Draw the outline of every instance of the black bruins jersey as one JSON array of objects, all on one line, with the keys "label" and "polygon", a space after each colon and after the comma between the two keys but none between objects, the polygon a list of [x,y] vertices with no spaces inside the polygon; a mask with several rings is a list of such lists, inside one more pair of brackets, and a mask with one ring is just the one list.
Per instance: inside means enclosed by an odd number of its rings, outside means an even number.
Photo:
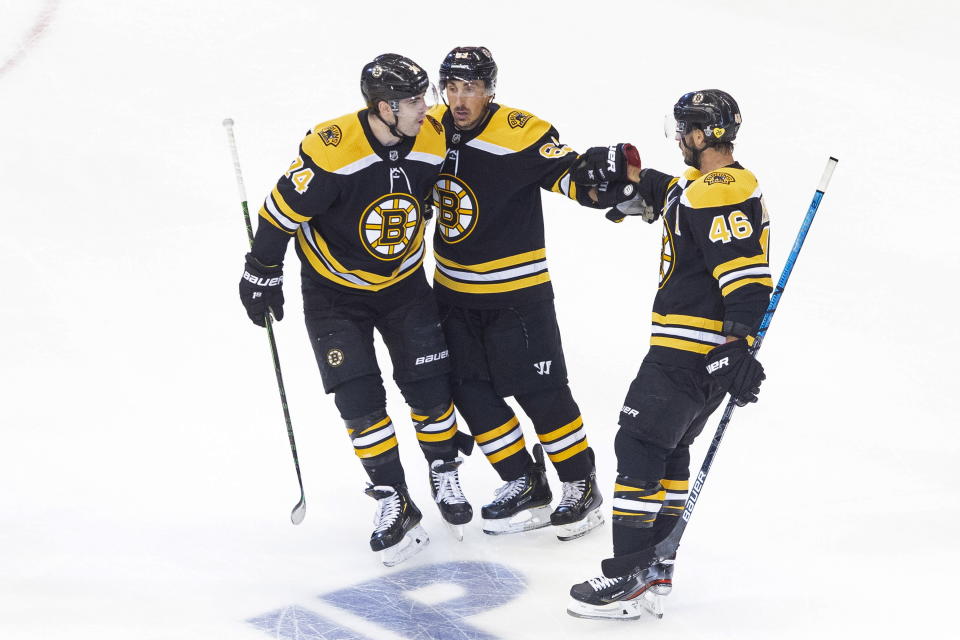
[{"label": "black bruins jersey", "polygon": [[445,164],[433,192],[434,206],[437,212],[434,245],[436,268],[434,279],[437,298],[446,303],[471,308],[493,308],[551,299],[553,292],[547,265],[540,188],[578,199],[577,189],[567,173],[577,156],[571,148],[560,143],[556,129],[546,122],[526,112],[502,105],[492,104],[485,120],[471,131],[457,130],[446,105],[439,105],[430,112],[445,126],[448,148]]},{"label": "black bruins jersey", "polygon": [[646,359],[662,363],[693,367],[702,366],[703,355],[725,341],[725,334],[744,336],[756,329],[768,305],[773,283],[768,262],[769,222],[767,210],[756,177],[736,163],[705,174],[691,168],[680,178],[645,169],[639,187],[639,195],[655,206],[662,205],[663,231],[659,289],[654,301],[651,347]]},{"label": "black bruins jersey", "polygon": [[282,259],[288,238],[295,235],[297,252],[303,264],[303,276],[318,279],[324,284],[356,291],[379,291],[398,283],[421,269],[425,250],[422,206],[436,180],[445,156],[445,141],[442,125],[428,116],[417,137],[407,139],[392,147],[381,146],[370,130],[365,109],[318,125],[303,138],[298,155],[267,198],[258,214],[270,224],[259,224],[253,252],[264,264],[278,264]]}]

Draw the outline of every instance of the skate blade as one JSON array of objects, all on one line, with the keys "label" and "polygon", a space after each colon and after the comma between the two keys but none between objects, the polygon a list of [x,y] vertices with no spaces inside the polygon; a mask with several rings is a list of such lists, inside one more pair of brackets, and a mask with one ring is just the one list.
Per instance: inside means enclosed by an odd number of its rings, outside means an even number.
[{"label": "skate blade", "polygon": [[604,521],[603,514],[599,508],[595,508],[579,521],[572,523],[556,526],[557,532],[557,538],[562,541],[569,541],[583,536],[592,530],[602,525]]},{"label": "skate blade", "polygon": [[450,533],[458,542],[462,542],[464,535],[464,525],[458,525],[447,522],[445,522],[447,529]]},{"label": "skate blade", "polygon": [[567,613],[574,617],[588,619],[611,620],[634,620],[642,617],[647,608],[642,606],[639,598],[611,603],[607,605],[590,605],[571,598],[567,608]]},{"label": "skate blade", "polygon": [[396,544],[381,551],[381,560],[384,565],[388,567],[394,566],[415,555],[428,545],[430,540],[425,530],[419,524],[407,532],[407,533],[401,541]]},{"label": "skate blade", "polygon": [[519,512],[510,518],[494,519],[483,519],[483,532],[489,535],[500,535],[524,532],[550,526],[550,516],[551,510],[550,505],[539,506]]},{"label": "skate blade", "polygon": [[651,615],[661,620],[664,614],[663,603],[664,596],[654,593],[652,589],[649,589],[636,599],[642,608]]}]

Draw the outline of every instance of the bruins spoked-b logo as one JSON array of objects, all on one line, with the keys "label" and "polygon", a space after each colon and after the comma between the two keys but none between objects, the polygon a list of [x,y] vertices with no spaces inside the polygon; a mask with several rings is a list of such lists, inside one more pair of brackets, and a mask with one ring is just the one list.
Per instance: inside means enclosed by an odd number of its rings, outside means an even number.
[{"label": "bruins spoked-b logo", "polygon": [[468,185],[461,181],[454,175],[443,173],[439,177],[433,188],[433,201],[438,212],[436,230],[445,242],[452,244],[459,242],[467,237],[476,227],[479,211],[476,197]]},{"label": "bruins spoked-b logo", "polygon": [[332,146],[336,147],[340,142],[342,138],[342,132],[339,126],[335,125],[323,128],[318,133],[325,146]]},{"label": "bruins spoked-b logo", "polygon": [[369,205],[360,218],[359,233],[361,241],[369,253],[379,260],[392,260],[402,257],[415,233],[420,220],[420,205],[411,195],[404,193],[392,193],[381,197]]},{"label": "bruins spoked-b logo", "polygon": [[326,360],[328,365],[332,367],[339,367],[344,361],[344,355],[343,351],[338,348],[331,348],[326,355]]},{"label": "bruins spoked-b logo", "polygon": [[512,128],[522,128],[532,116],[530,114],[515,110],[509,113],[507,117],[508,124]]},{"label": "bruins spoked-b logo", "polygon": [[661,256],[660,275],[658,289],[662,289],[672,274],[675,264],[675,254],[673,238],[666,220],[664,220],[662,242]]}]

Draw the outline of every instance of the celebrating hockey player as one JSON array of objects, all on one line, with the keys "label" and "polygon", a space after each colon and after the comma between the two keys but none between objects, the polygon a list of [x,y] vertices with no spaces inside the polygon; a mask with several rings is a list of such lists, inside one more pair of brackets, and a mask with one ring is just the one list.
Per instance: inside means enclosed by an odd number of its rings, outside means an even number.
[{"label": "celebrating hockey player", "polygon": [[430,487],[444,520],[457,527],[471,520],[473,512],[459,485],[459,451],[469,452],[473,440],[458,432],[449,381],[450,363],[433,295],[421,267],[425,250],[422,205],[436,181],[445,156],[445,140],[441,124],[427,115],[432,88],[425,70],[403,56],[385,53],[363,67],[360,86],[367,108],[317,125],[302,139],[297,156],[260,208],[260,224],[238,289],[251,321],[263,327],[268,311],[279,321],[283,315],[283,260],[288,242],[294,235],[301,268],[305,321],[326,393],[332,393],[354,449],[371,481],[366,493],[377,500],[376,521],[370,545],[389,567],[417,552],[429,539],[420,526],[421,514],[408,495],[392,421],[386,412],[385,392],[374,350],[373,331],[378,329],[390,353],[396,382],[410,407],[419,443],[429,464]]},{"label": "celebrating hockey player", "polygon": [[[769,220],[756,177],[733,159],[733,143],[741,122],[740,110],[731,95],[716,89],[685,93],[673,107],[675,137],[688,168],[680,178],[649,169],[632,173],[639,181],[636,200],[618,205],[619,212],[644,214],[652,221],[649,204],[663,214],[663,232],[659,290],[654,301],[651,345],[630,387],[620,415],[615,445],[618,466],[613,505],[613,558],[603,562],[603,576],[572,586],[568,612],[580,618],[637,618],[646,610],[662,616],[662,597],[671,592],[674,557],[660,558],[654,565],[641,567],[634,558],[666,538],[682,514],[688,491],[690,447],[728,391],[739,406],[756,401],[764,370],[747,349],[767,307],[773,284],[768,264]],[[590,184],[589,167],[574,172],[574,179]]]},{"label": "celebrating hockey player", "polygon": [[[596,484],[593,453],[588,444],[580,411],[569,388],[546,258],[540,189],[560,193],[585,205],[606,208],[625,198],[617,188],[605,185],[591,195],[570,182],[568,171],[578,155],[559,141],[556,128],[529,113],[493,102],[499,70],[488,49],[481,47],[458,47],[449,52],[440,66],[440,87],[447,103],[430,111],[444,124],[449,150],[433,195],[437,216],[434,244],[436,263],[434,291],[440,303],[443,326],[454,364],[454,400],[477,443],[505,484],[497,491],[492,502],[482,507],[483,529],[487,534],[505,534],[554,525],[561,541],[579,537],[602,523],[601,497]],[[504,399],[512,395],[532,422],[540,442],[529,454],[518,419]],[[546,478],[543,449],[555,467],[562,484],[562,498],[551,514],[552,494]],[[625,180],[626,160],[616,160],[614,170],[631,196],[634,186]]]}]

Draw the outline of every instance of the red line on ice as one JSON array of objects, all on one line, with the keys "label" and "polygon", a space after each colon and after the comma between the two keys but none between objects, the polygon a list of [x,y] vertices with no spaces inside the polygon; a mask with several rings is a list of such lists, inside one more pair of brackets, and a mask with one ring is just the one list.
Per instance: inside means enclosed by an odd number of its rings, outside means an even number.
[{"label": "red line on ice", "polygon": [[34,24],[27,33],[19,45],[16,52],[0,66],[0,77],[14,67],[22,59],[43,33],[51,22],[59,4],[59,0],[47,0],[45,5]]}]

